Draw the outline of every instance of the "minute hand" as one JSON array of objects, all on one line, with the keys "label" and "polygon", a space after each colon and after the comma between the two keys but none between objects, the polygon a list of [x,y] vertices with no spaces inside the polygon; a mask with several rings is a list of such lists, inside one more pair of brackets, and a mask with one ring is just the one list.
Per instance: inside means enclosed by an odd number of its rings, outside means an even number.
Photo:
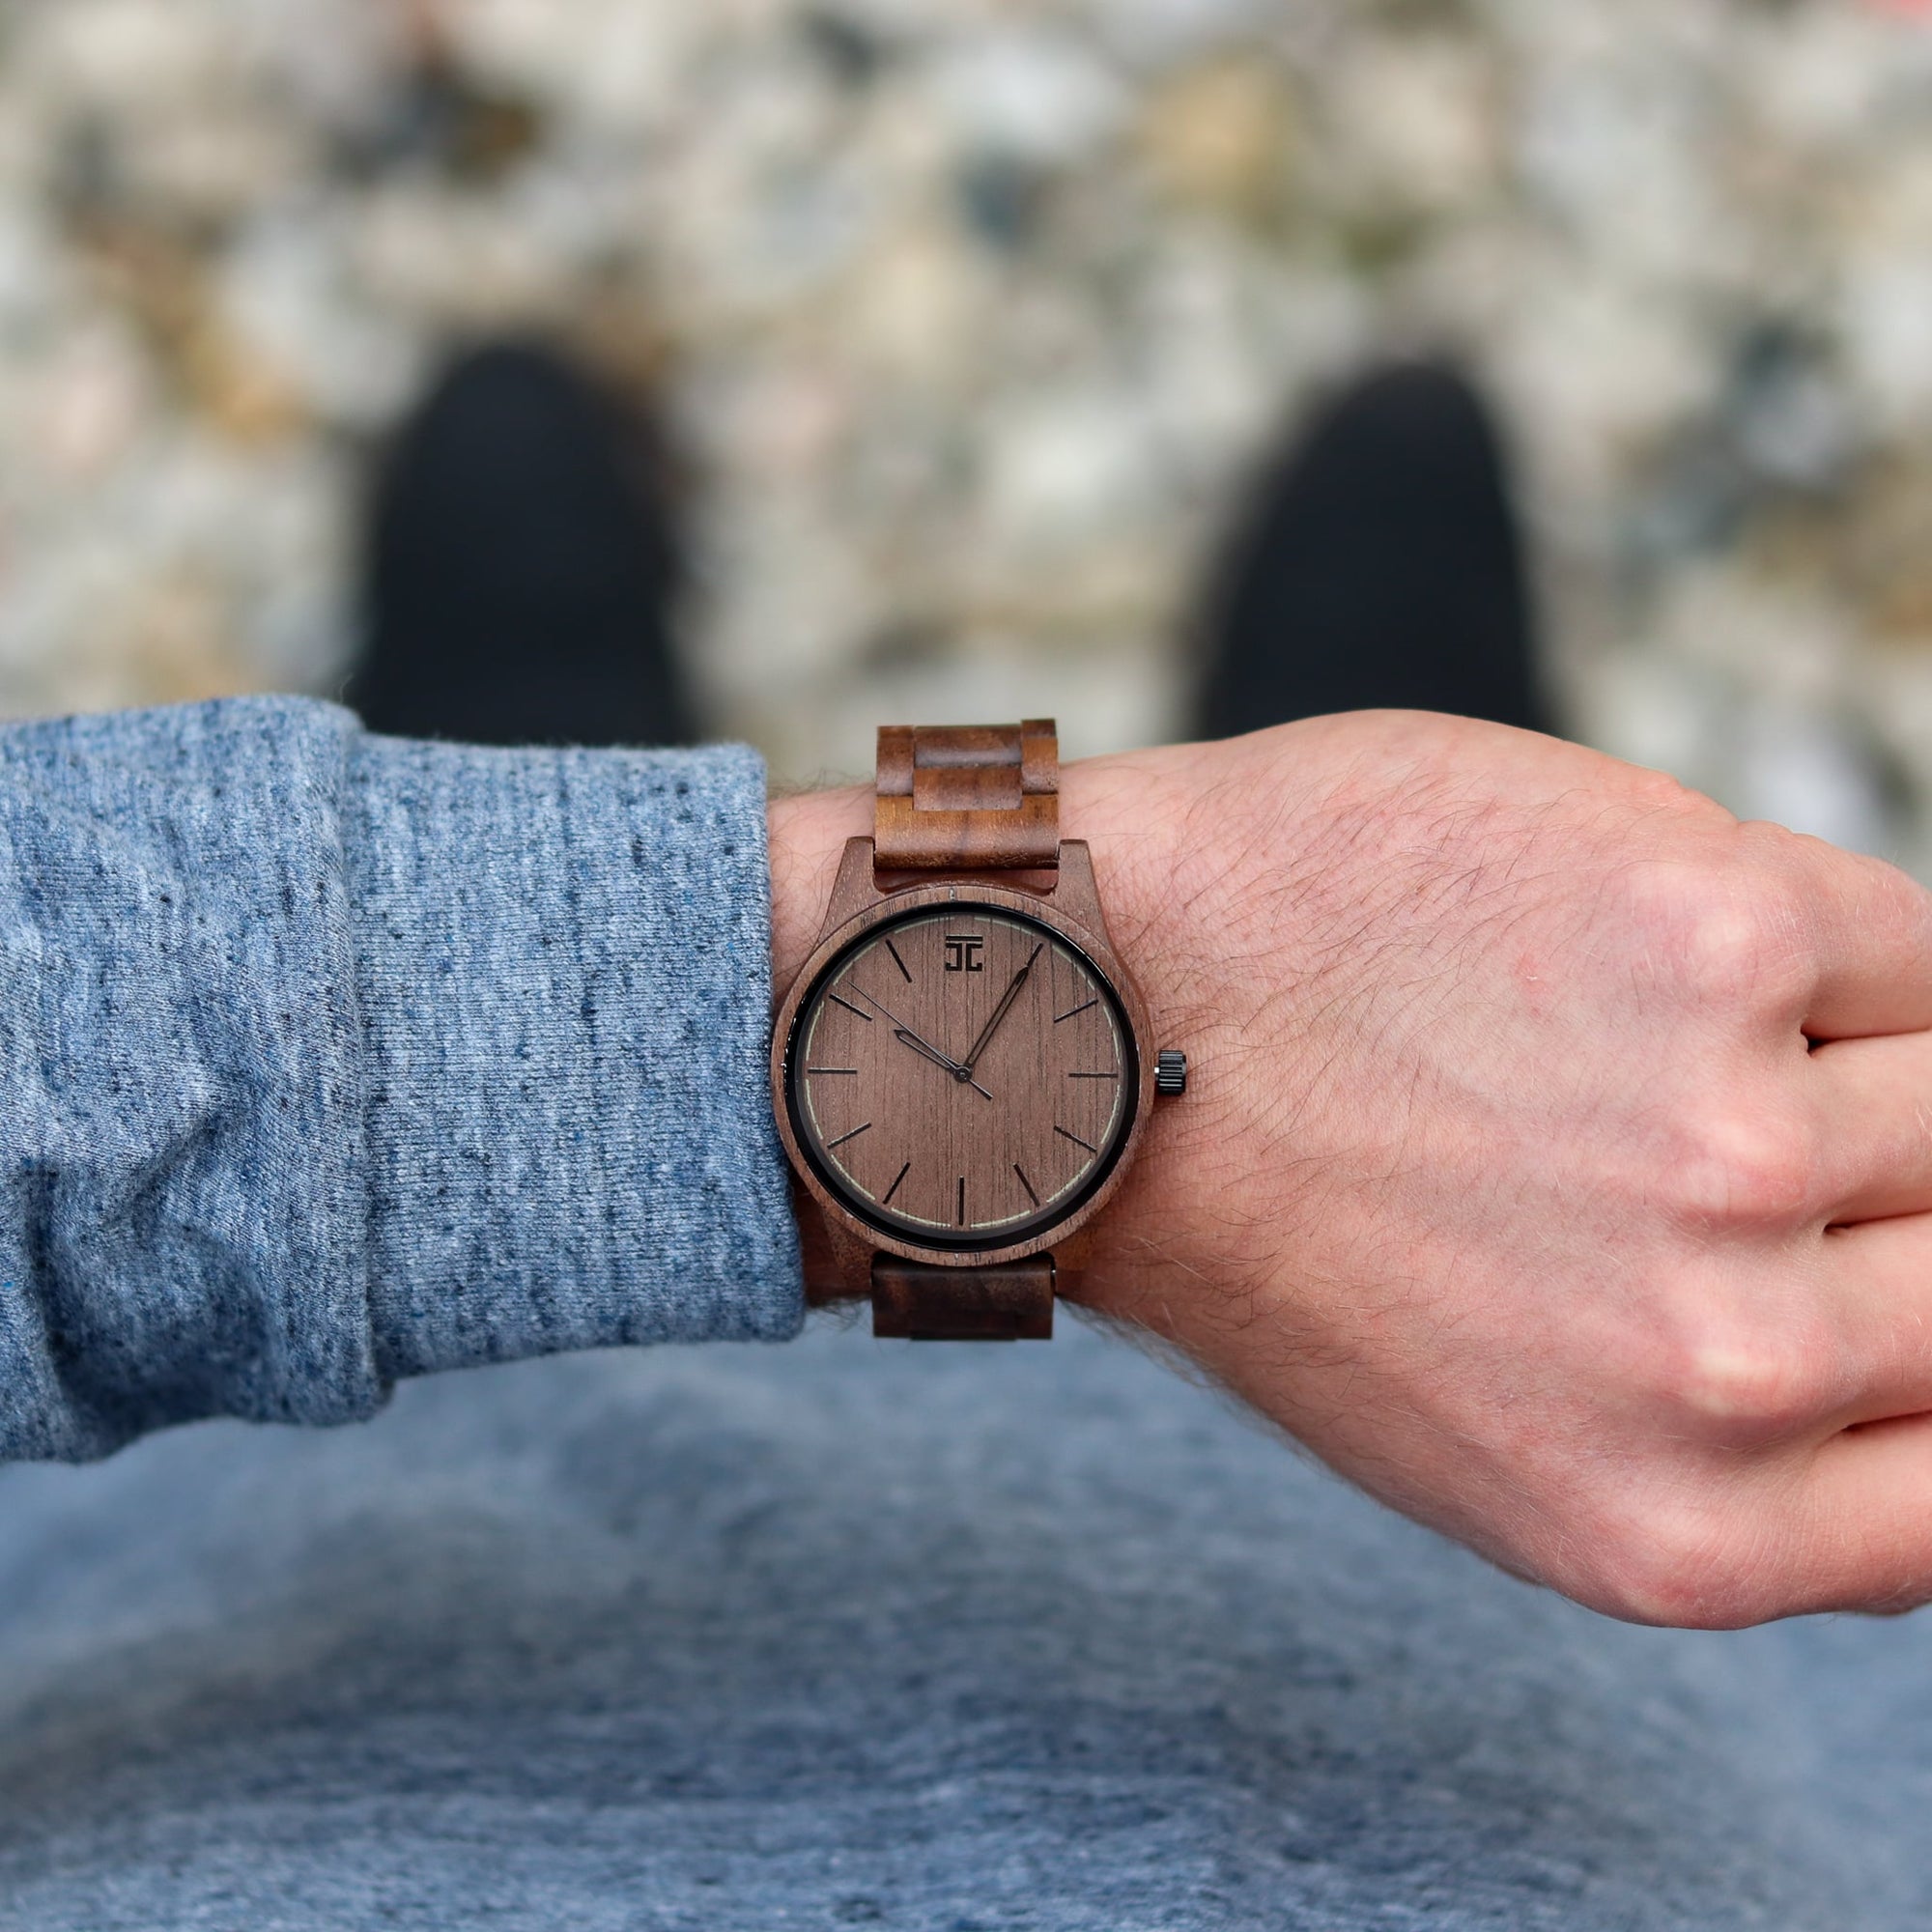
[{"label": "minute hand", "polygon": [[961,1063],[958,1077],[967,1078],[971,1076],[979,1059],[1021,991],[1043,947],[1042,942],[1037,944],[1026,962],[1018,971],[965,1058]]}]

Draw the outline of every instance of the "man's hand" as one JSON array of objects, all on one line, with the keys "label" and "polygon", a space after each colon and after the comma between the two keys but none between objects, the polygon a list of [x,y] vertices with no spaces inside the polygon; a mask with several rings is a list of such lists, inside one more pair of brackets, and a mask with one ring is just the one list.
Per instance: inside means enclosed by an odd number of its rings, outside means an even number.
[{"label": "man's hand", "polygon": [[[1415,714],[1352,714],[1211,745],[1087,761],[1065,772],[1064,830],[1092,840],[1114,936],[1151,1001],[1157,1036],[1190,1052],[1189,1099],[1158,1112],[1135,1172],[1102,1220],[1089,1301],[1179,1346],[1335,1467],[1395,1506],[1589,1605],[1638,1621],[1725,1627],[1810,1609],[1901,1609],[1932,1599],[1932,898],[1891,868],[1728,813],[1667,780],[1566,744],[1495,726]],[[776,941],[782,983],[814,933],[843,837],[869,829],[864,794],[839,792],[773,806]]]}]

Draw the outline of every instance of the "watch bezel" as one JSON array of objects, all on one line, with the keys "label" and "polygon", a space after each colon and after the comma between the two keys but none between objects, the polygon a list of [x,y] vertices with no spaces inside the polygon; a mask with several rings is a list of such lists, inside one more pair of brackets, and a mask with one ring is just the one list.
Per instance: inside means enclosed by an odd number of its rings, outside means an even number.
[{"label": "watch bezel", "polygon": [[[1103,931],[1061,909],[1049,895],[993,885],[944,882],[894,890],[825,934],[797,976],[775,1016],[771,1072],[778,1128],[792,1165],[823,1211],[851,1236],[880,1252],[941,1266],[985,1266],[1030,1259],[1064,1243],[1100,1210],[1129,1170],[1152,1106],[1154,1066],[1147,1010],[1139,993]],[[1130,1062],[1130,1115],[1106,1155],[1074,1197],[1019,1239],[924,1239],[873,1218],[850,1199],[840,1179],[830,1170],[798,1122],[791,1068],[801,1022],[821,988],[851,953],[879,931],[942,908],[978,908],[1039,926],[1076,952],[1112,1000]]]}]

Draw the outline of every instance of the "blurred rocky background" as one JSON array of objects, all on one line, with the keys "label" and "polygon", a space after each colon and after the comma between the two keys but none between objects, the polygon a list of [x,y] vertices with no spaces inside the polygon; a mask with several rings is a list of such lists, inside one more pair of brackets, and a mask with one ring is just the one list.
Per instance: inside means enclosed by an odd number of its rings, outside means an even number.
[{"label": "blurred rocky background", "polygon": [[1064,713],[1075,752],[1163,737],[1186,723],[1186,615],[1205,559],[1248,469],[1313,394],[1383,354],[1447,349],[1478,371],[1505,412],[1542,555],[1556,683],[1577,734],[1696,781],[1736,807],[1932,865],[1932,13],[1868,0],[9,0],[0,14],[0,711],[19,715],[272,688],[333,693],[355,645],[345,563],[367,456],[452,338],[525,324],[559,330],[662,403],[684,449],[701,564],[684,642],[719,729],[756,740],[785,775],[866,768],[876,718]]}]

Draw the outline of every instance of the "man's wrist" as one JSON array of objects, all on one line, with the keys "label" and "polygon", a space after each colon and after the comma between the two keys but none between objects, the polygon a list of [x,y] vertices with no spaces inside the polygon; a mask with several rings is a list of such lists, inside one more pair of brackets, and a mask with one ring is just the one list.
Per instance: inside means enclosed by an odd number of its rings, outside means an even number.
[{"label": "man's wrist", "polygon": [[772,900],[772,980],[775,1004],[789,988],[818,937],[845,845],[851,838],[870,836],[872,825],[872,793],[867,786],[847,787],[772,797],[767,808]]}]

